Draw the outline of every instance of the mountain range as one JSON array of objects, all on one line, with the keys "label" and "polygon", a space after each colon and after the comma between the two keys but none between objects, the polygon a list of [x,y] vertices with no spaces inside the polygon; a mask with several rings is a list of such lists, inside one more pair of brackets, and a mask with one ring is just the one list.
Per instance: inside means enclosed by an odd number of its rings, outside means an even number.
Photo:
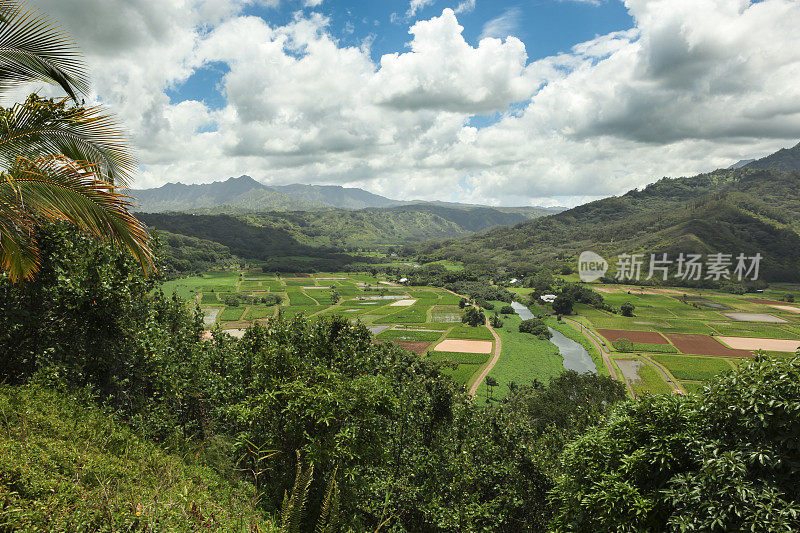
[{"label": "mountain range", "polygon": [[297,184],[278,186],[264,185],[246,174],[240,177],[212,183],[188,185],[180,183],[168,183],[158,188],[135,190],[128,192],[136,206],[135,211],[152,213],[165,212],[191,212],[200,214],[231,214],[284,211],[317,211],[335,209],[353,210],[375,208],[385,208],[425,204],[456,208],[471,209],[477,207],[495,209],[501,212],[521,214],[528,218],[559,212],[564,208],[552,207],[499,207],[420,200],[410,201],[393,200],[358,188],[347,188],[339,186]]},{"label": "mountain range", "polygon": [[800,281],[800,144],[735,169],[727,169],[685,178],[665,178],[642,189],[589,203],[551,216],[523,222],[514,226],[497,228],[482,234],[440,243],[426,243],[415,247],[414,251],[431,259],[450,258],[470,263],[509,267],[522,272],[535,270],[545,264],[555,266],[574,266],[578,254],[585,250],[593,250],[608,258],[623,253],[668,253],[673,257],[679,253],[760,253],[764,256],[763,277],[769,280]]}]

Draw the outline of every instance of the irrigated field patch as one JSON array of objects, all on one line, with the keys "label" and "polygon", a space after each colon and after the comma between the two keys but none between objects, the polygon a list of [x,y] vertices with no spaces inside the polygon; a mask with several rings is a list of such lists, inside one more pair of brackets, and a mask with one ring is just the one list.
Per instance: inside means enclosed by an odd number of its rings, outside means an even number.
[{"label": "irrigated field patch", "polygon": [[436,322],[453,323],[459,323],[461,320],[462,312],[460,308],[456,306],[438,306],[433,308],[431,315],[432,321]]},{"label": "irrigated field patch", "polygon": [[620,330],[598,329],[597,331],[608,340],[612,342],[621,339],[627,339],[635,343],[658,344],[668,344],[668,341],[660,334],[656,332],[637,331],[625,330]]},{"label": "irrigated field patch", "polygon": [[437,340],[442,336],[442,332],[438,331],[426,331],[408,330],[388,329],[377,335],[377,338],[384,340],[413,341],[424,341],[431,342]]},{"label": "irrigated field patch", "polygon": [[742,350],[757,350],[761,349],[770,351],[789,352],[793,353],[800,348],[800,340],[773,339],[757,338],[731,337],[718,337],[718,339],[732,348]]},{"label": "irrigated field patch", "polygon": [[740,321],[753,322],[778,323],[786,323],[787,321],[769,314],[759,313],[742,313],[733,312],[729,313],[721,313],[724,315],[732,319]]},{"label": "irrigated field patch", "polygon": [[651,357],[664,366],[679,380],[698,381],[705,381],[711,379],[720,373],[730,371],[732,368],[728,362],[722,359],[716,358],[693,357],[662,355],[655,355]]},{"label": "irrigated field patch", "polygon": [[488,340],[493,340],[493,336],[489,330],[484,326],[473,327],[462,325],[458,325],[452,329],[448,335],[448,338],[457,339]]}]

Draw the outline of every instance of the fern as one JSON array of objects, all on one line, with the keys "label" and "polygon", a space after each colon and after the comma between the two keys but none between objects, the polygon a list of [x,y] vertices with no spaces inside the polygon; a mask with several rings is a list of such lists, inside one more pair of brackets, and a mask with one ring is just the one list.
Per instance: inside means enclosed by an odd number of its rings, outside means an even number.
[{"label": "fern", "polygon": [[310,464],[305,468],[299,450],[297,453],[297,466],[295,482],[293,487],[291,493],[285,493],[281,511],[281,533],[300,533],[300,529],[303,522],[308,495],[313,476],[314,464]]},{"label": "fern", "polygon": [[339,492],[338,485],[336,481],[336,477],[338,469],[337,466],[332,473],[328,484],[315,530],[315,533],[329,533],[336,520],[336,516],[338,511],[338,502]]}]

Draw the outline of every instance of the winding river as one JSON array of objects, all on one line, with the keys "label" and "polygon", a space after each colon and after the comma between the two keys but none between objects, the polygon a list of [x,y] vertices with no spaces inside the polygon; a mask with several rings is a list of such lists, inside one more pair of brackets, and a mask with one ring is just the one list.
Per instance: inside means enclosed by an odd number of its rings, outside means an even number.
[{"label": "winding river", "polygon": [[[561,333],[551,328],[548,328],[553,336],[550,341],[557,347],[564,360],[563,363],[564,368],[568,370],[574,370],[580,373],[588,372],[596,374],[597,372],[596,366],[590,355],[582,345],[570,339]],[[532,312],[525,306],[518,302],[512,302],[512,306],[520,317],[524,320],[535,318]]]}]

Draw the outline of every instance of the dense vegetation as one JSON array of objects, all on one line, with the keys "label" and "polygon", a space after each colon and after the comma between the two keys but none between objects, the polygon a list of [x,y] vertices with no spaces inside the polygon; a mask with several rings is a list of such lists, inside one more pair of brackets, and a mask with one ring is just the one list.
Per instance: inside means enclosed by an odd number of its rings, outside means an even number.
[{"label": "dense vegetation", "polygon": [[[426,240],[468,235],[502,225],[513,224],[527,219],[522,214],[506,213],[490,208],[452,208],[429,204],[421,204],[383,209],[300,211],[223,214],[188,214],[184,213],[138,214],[142,220],[158,229],[209,240],[228,247],[247,259],[262,259],[264,254],[259,252],[266,248],[271,256],[309,255],[312,249],[353,252],[363,249],[383,248]],[[260,239],[266,242],[244,246],[241,234]],[[265,233],[275,234],[271,240]]]},{"label": "dense vegetation", "polygon": [[157,236],[160,247],[160,254],[162,259],[163,273],[167,276],[183,275],[214,270],[222,270],[233,267],[241,266],[242,260],[232,254],[228,247],[208,240],[158,230]]},{"label": "dense vegetation", "polygon": [[[439,371],[440,364],[387,343],[376,345],[367,329],[334,316],[311,323],[301,318],[252,327],[238,343],[217,331],[210,342],[200,341],[201,316],[177,299],[165,299],[133,261],[106,246],[56,227],[45,234],[42,272],[35,282],[19,286],[0,282],[0,349],[8,416],[0,433],[0,446],[19,455],[19,397],[31,402],[28,418],[42,433],[38,445],[48,451],[35,462],[4,461],[0,475],[0,497],[19,502],[10,520],[49,529],[65,522],[62,514],[32,512],[51,492],[19,492],[22,486],[63,486],[63,475],[115,472],[113,464],[124,464],[131,481],[104,504],[109,513],[97,513],[91,503],[98,490],[83,483],[71,488],[73,515],[104,529],[136,519],[118,506],[125,493],[149,502],[153,468],[133,477],[144,464],[169,465],[175,481],[190,475],[192,488],[182,508],[148,510],[169,524],[184,509],[196,509],[197,520],[209,520],[208,507],[216,502],[225,509],[214,517],[222,525],[268,521],[264,515],[279,517],[285,495],[305,512],[307,529],[333,518],[337,529],[374,530],[379,526],[400,531],[541,531],[596,521],[600,531],[616,516],[620,524],[630,516],[629,507],[589,505],[597,485],[582,481],[574,461],[598,441],[606,444],[596,453],[631,453],[628,442],[645,443],[649,425],[627,424],[628,431],[613,430],[628,413],[648,412],[654,404],[694,406],[693,400],[652,400],[624,403],[607,423],[572,445],[563,465],[558,459],[564,446],[601,421],[624,396],[622,385],[607,378],[566,372],[547,386],[515,387],[503,402],[486,405],[471,402],[451,379]],[[775,418],[777,440],[766,440],[769,448],[747,439],[743,457],[783,458],[783,467],[750,471],[746,478],[781,509],[796,504],[796,495],[779,479],[794,472],[780,435],[796,433],[797,363],[760,363],[714,385],[703,400],[723,415],[725,402],[742,405],[773,403],[772,411],[758,410],[766,416],[794,413],[794,418]],[[114,436],[115,442],[129,442],[127,456],[102,440],[86,449],[97,462],[89,469],[56,471],[46,457],[83,445],[93,434]],[[613,456],[591,473],[595,476],[650,475],[656,460],[641,459],[639,469],[614,471],[622,463]],[[90,421],[106,417],[90,406],[75,408],[65,396],[88,393],[104,411],[117,417],[94,431]],[[642,493],[654,507],[635,506],[650,524],[666,516],[652,493]],[[670,492],[670,508],[691,509],[693,492]],[[673,410],[651,410],[657,431],[670,427]],[[741,482],[742,476],[716,480],[722,498]],[[698,415],[685,431],[715,431]],[[740,383],[754,388],[750,396],[736,400]],[[258,495],[258,509],[247,507],[250,489]],[[754,412],[744,411],[734,420],[747,425]],[[83,428],[75,434],[63,432],[70,422]],[[571,504],[585,495],[587,506]],[[190,464],[176,458],[192,456]],[[74,417],[59,414],[74,409]]]},{"label": "dense vegetation", "polygon": [[564,456],[564,470],[553,492],[557,506],[556,529],[566,531],[616,531],[621,523],[630,531],[796,531],[800,524],[800,450],[797,439],[800,426],[800,361],[776,363],[760,358],[744,369],[719,379],[705,388],[700,396],[655,396],[622,405],[610,418],[568,447]]},{"label": "dense vegetation", "polygon": [[522,223],[510,228],[499,228],[477,236],[441,244],[426,244],[415,247],[416,254],[433,259],[453,259],[472,264],[502,265],[519,274],[535,273],[544,264],[557,268],[575,268],[578,254],[587,249],[595,250],[609,260],[613,268],[618,253],[667,253],[674,258],[680,253],[743,253],[751,255],[760,252],[764,257],[761,266],[762,278],[769,280],[796,281],[800,275],[800,197],[796,194],[800,185],[800,171],[757,170],[744,169],[719,171],[690,178],[663,179],[640,190],[633,190],[622,196],[595,201],[555,215]]},{"label": "dense vegetation", "polygon": [[263,262],[266,269],[276,271],[291,271],[340,270],[357,261],[367,261],[367,259],[343,253],[338,248],[318,247],[301,243],[294,234],[286,229],[264,226],[255,226],[230,215],[151,214],[141,213],[137,216],[149,226],[157,230],[191,237],[220,244],[229,250],[232,254],[245,259],[254,259]]}]

